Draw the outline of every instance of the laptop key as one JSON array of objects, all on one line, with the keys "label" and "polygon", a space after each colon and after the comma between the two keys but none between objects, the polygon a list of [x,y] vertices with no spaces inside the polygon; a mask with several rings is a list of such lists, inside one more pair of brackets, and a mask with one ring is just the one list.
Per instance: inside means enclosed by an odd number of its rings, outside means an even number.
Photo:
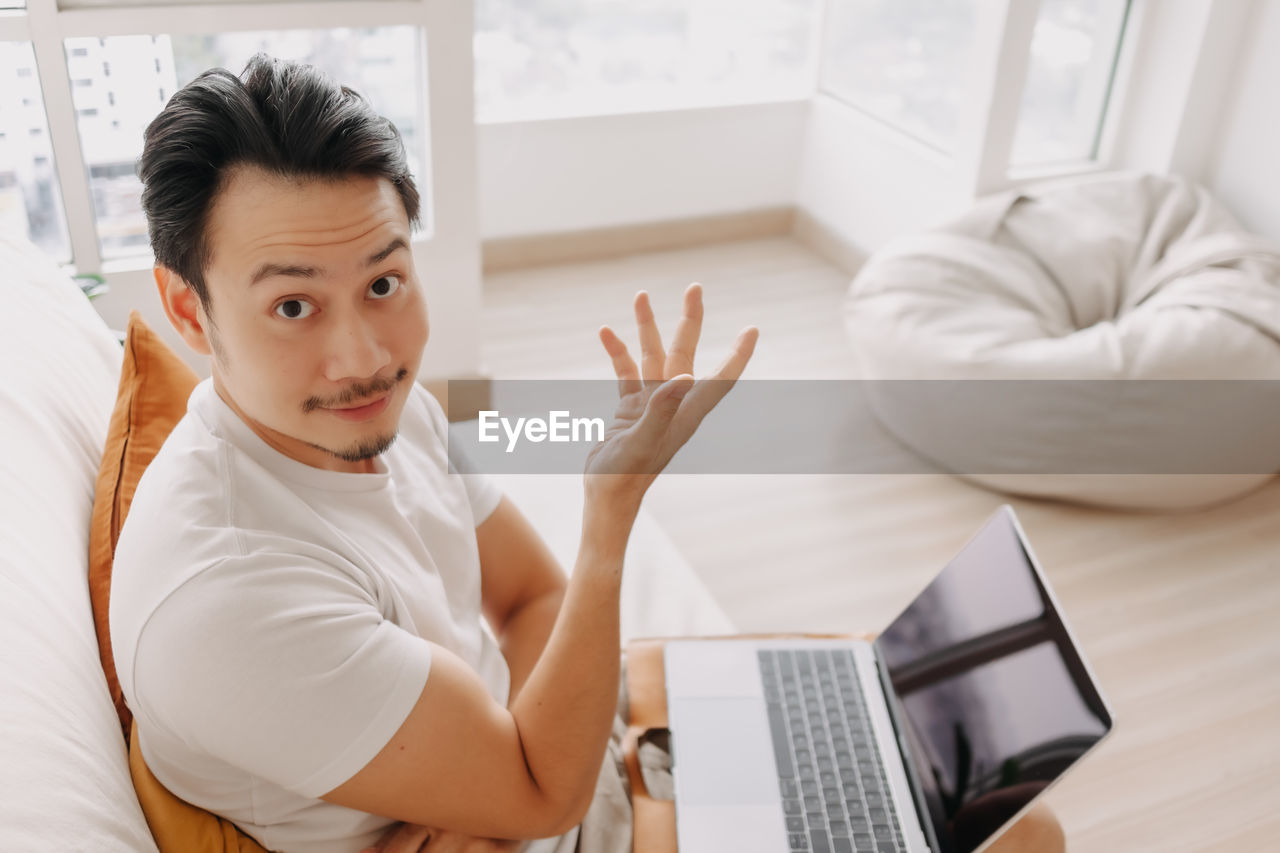
[{"label": "laptop key", "polygon": [[788,835],[790,849],[794,851],[805,851],[809,849],[808,837],[804,834],[796,833],[792,833]]},{"label": "laptop key", "polygon": [[854,847],[859,851],[866,850],[872,850],[875,843],[871,835],[868,834],[855,832],[852,838]]},{"label": "laptop key", "polygon": [[771,735],[779,776],[783,778],[791,778],[795,775],[792,768],[790,744],[789,743],[785,724],[781,717],[780,710],[777,706],[769,705],[768,712]]},{"label": "laptop key", "polygon": [[804,832],[806,828],[804,819],[797,815],[786,817],[786,827],[789,832]]},{"label": "laptop key", "polygon": [[831,846],[830,839],[825,830],[815,829],[810,829],[810,840],[814,853],[831,853]]},{"label": "laptop key", "polygon": [[791,798],[783,798],[784,815],[800,815],[803,811],[801,803],[799,799]]},{"label": "laptop key", "polygon": [[837,837],[833,839],[833,850],[837,853],[855,853],[849,838],[845,837]]},{"label": "laptop key", "polygon": [[789,798],[797,797],[799,794],[797,783],[794,779],[780,779],[780,788],[783,798]]}]

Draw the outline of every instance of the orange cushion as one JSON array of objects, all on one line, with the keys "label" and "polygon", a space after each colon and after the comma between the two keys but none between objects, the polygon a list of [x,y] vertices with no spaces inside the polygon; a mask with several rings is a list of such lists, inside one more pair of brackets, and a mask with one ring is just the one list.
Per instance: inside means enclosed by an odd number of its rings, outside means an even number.
[{"label": "orange cushion", "polygon": [[187,400],[200,378],[147,326],[136,309],[130,314],[124,347],[124,356],[116,404],[110,420],[104,454],[96,484],[89,540],[88,577],[94,621],[102,664],[126,741],[129,737],[131,714],[121,693],[112,655],[108,622],[108,609],[112,564],[118,538],[141,475],[186,410]]},{"label": "orange cushion", "polygon": [[130,772],[144,815],[162,853],[264,853],[263,848],[228,821],[179,799],[165,788],[147,768],[133,732],[132,715],[123,698],[114,666],[108,623],[111,572],[117,541],[141,476],[179,420],[186,414],[188,398],[200,379],[145,323],[137,310],[129,316],[121,377],[96,487],[89,542],[88,580],[100,658],[129,749]]}]

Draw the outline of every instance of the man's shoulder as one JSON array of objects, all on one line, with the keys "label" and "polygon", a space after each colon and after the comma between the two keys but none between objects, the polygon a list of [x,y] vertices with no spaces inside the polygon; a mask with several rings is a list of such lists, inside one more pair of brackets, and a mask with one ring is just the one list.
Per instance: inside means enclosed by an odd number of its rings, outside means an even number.
[{"label": "man's shoulder", "polygon": [[158,527],[172,529],[184,526],[172,524],[174,519],[181,519],[186,525],[206,523],[209,515],[224,512],[220,496],[225,490],[227,474],[227,460],[218,443],[189,411],[174,427],[138,479],[120,535],[122,539],[133,531]]}]

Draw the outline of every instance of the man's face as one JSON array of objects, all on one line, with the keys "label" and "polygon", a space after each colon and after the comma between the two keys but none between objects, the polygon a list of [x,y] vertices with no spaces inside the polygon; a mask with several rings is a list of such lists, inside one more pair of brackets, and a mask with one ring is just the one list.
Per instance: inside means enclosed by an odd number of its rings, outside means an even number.
[{"label": "man's face", "polygon": [[[211,255],[206,271],[213,321],[201,314],[212,350],[212,379],[217,392],[257,434],[282,453],[313,467],[350,472],[372,472],[372,459],[391,446],[428,337],[427,306],[413,265],[408,217],[391,182],[382,178],[285,179],[251,167],[235,170],[213,204],[207,229]],[[366,412],[349,408],[374,403]]]}]

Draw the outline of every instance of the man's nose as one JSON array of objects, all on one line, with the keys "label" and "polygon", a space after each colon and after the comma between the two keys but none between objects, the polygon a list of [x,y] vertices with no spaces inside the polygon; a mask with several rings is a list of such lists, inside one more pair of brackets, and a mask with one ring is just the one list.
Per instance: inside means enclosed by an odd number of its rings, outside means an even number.
[{"label": "man's nose", "polygon": [[367,379],[375,375],[391,362],[391,354],[383,344],[377,326],[357,315],[345,317],[336,323],[329,338],[326,368],[327,379],[335,382],[354,378]]}]

